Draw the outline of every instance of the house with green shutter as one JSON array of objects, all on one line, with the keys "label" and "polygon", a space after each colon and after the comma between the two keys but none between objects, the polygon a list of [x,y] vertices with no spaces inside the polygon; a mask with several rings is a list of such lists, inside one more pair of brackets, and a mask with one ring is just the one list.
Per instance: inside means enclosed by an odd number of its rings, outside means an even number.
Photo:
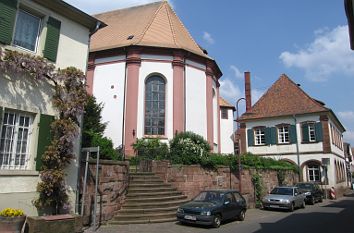
[{"label": "house with green shutter", "polygon": [[[39,172],[41,168],[41,157],[50,141],[50,123],[57,117],[57,113],[52,104],[53,86],[47,79],[39,80],[28,77],[24,74],[16,73],[4,74],[0,70],[0,210],[6,207],[19,208],[24,210],[26,214],[33,215],[37,213],[31,202],[36,196],[36,187],[39,180]],[[0,50],[11,50],[45,58],[57,68],[61,69],[72,66],[86,72],[90,36],[105,24],[91,16],[60,0],[0,0]],[[78,174],[78,159],[67,168],[67,183],[70,194],[71,203],[75,206]],[[79,156],[79,142],[77,142],[76,155]]]},{"label": "house with green shutter", "polygon": [[330,108],[326,107],[324,103],[311,97],[301,89],[299,85],[295,83],[286,75],[282,74],[278,79],[252,107],[250,101],[251,92],[249,80],[246,79],[246,98],[246,102],[249,106],[246,111],[238,120],[240,127],[238,131],[240,139],[240,145],[241,153],[250,152],[256,155],[282,160],[298,165],[300,169],[299,176],[302,181],[314,182],[322,185],[326,188],[333,187],[338,188],[346,185],[345,159],[343,141],[343,133],[345,129],[334,113]]}]

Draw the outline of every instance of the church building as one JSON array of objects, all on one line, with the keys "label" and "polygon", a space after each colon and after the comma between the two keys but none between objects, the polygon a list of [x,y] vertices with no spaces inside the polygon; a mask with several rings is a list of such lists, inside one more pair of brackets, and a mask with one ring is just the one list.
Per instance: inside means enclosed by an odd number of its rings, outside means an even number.
[{"label": "church building", "polygon": [[[100,30],[91,37],[87,79],[89,93],[95,96],[98,102],[104,103],[102,114],[103,121],[108,123],[105,135],[112,139],[115,147],[123,146],[126,154],[131,157],[134,153],[131,145],[139,138],[159,138],[164,142],[171,140],[177,132],[191,131],[204,137],[211,144],[212,151],[222,153],[233,153],[232,129],[222,130],[226,127],[221,127],[221,113],[220,109],[219,80],[222,74],[215,60],[208,56],[207,52],[197,44],[166,0],[145,5],[111,11],[95,15],[101,21],[105,22],[108,26]],[[229,124],[223,124],[233,127],[233,108],[231,105]]]}]

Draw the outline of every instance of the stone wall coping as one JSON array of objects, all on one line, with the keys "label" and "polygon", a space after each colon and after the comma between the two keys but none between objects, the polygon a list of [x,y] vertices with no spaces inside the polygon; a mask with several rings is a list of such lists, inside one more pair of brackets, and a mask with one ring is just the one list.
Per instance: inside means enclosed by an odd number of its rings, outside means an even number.
[{"label": "stone wall coping", "polygon": [[39,174],[39,172],[34,170],[0,170],[0,175],[3,176],[38,176]]},{"label": "stone wall coping", "polygon": [[[106,160],[99,160],[99,164],[102,165],[116,165],[129,166],[129,162],[127,161],[122,161]],[[89,160],[89,164],[96,164],[96,159],[94,159],[90,158]]]}]

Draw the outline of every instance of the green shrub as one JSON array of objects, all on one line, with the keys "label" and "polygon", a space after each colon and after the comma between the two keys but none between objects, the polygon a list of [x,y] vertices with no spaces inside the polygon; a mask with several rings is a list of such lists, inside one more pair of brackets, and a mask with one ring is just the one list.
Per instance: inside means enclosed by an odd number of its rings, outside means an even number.
[{"label": "green shrub", "polygon": [[155,138],[157,139],[137,139],[135,143],[132,145],[137,155],[137,157],[142,158],[148,159],[159,160],[167,159],[169,151],[168,152],[168,147],[166,143],[161,143],[160,139]]},{"label": "green shrub", "polygon": [[[100,159],[113,160],[120,160],[122,159],[119,153],[116,149],[113,148],[113,144],[112,140],[97,133],[90,132],[89,134],[91,138],[91,146],[94,147],[98,147],[99,145]],[[96,154],[92,154],[92,158],[96,158]]]},{"label": "green shrub", "polygon": [[177,134],[176,134],[174,138],[170,141],[170,158],[173,163],[178,164],[184,164],[188,165],[193,164],[200,164],[203,157],[208,157],[208,153],[210,152],[210,147],[207,141],[201,136],[192,132],[182,132]]}]

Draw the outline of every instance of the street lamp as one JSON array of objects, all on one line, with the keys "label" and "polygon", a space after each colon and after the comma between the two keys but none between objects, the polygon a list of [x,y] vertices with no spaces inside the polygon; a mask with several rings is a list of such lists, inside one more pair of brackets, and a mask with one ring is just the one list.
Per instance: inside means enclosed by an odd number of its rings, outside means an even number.
[{"label": "street lamp", "polygon": [[[238,151],[238,167],[239,185],[239,191],[241,194],[242,190],[241,171],[241,160],[240,145],[240,141],[239,137],[237,137]],[[236,101],[236,118],[237,126],[236,133],[238,133],[239,127],[240,129],[238,120],[239,118],[239,107],[238,105],[241,100],[246,100],[243,96]]]}]

